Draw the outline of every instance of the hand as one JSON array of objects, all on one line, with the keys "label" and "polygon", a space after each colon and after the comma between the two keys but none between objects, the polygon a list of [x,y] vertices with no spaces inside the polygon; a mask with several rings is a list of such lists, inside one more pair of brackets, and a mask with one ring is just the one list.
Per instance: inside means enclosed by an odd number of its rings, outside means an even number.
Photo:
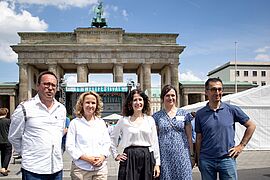
[{"label": "hand", "polygon": [[121,153],[123,154],[118,154],[116,158],[114,159],[117,161],[121,161],[122,162],[126,160],[127,160],[127,154],[125,153]]},{"label": "hand", "polygon": [[191,164],[193,169],[196,163],[195,162],[195,158],[191,158]]},{"label": "hand", "polygon": [[93,165],[98,167],[101,166],[105,159],[105,156],[104,155],[100,155],[100,156],[95,157]]},{"label": "hand", "polygon": [[160,169],[159,165],[155,165],[154,168],[154,176],[153,174],[154,178],[155,178],[159,177],[160,173]]},{"label": "hand", "polygon": [[238,145],[234,147],[229,150],[229,156],[233,158],[237,158],[243,150],[244,148],[245,147],[241,144]]}]

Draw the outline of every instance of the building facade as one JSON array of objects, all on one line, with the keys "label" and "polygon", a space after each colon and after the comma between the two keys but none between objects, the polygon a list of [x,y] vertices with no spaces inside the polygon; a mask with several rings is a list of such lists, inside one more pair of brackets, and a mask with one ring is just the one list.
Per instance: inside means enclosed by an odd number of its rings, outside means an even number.
[{"label": "building facade", "polygon": [[[182,81],[181,80],[179,90],[180,88],[180,105],[181,107],[199,102],[202,102],[209,99],[207,97],[205,94],[205,82],[203,81]],[[223,84],[223,89],[224,87],[223,96],[235,93],[235,83],[230,81],[224,81],[222,78]],[[257,86],[258,85],[247,82],[239,82],[238,85],[238,92],[240,92]]]},{"label": "building facade", "polygon": [[71,32],[22,32],[18,33],[20,37],[20,43],[11,47],[18,55],[19,77],[19,102],[31,98],[36,92],[35,90],[37,77],[40,72],[47,70],[54,72],[60,80],[67,73],[77,73],[77,83],[85,83],[89,82],[89,73],[111,73],[113,76],[113,82],[118,83],[123,82],[123,73],[135,73],[137,76],[137,81],[141,89],[151,96],[151,73],[156,73],[160,74],[161,80],[161,87],[166,84],[171,84],[178,89],[179,85],[178,74],[179,56],[183,51],[185,47],[176,43],[177,34],[153,33],[126,33],[122,28],[78,28]]},{"label": "building facade", "polygon": [[218,77],[225,81],[230,81],[234,82],[236,79],[236,83],[241,82],[247,82],[258,85],[258,86],[269,85],[270,83],[270,62],[236,62],[236,63],[232,61],[225,64],[224,64],[208,73],[208,77]]}]

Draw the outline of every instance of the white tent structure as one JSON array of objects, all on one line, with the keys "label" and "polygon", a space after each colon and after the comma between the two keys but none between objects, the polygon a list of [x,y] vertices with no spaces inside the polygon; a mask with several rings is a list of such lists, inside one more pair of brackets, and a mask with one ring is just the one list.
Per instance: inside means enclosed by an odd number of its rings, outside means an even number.
[{"label": "white tent structure", "polygon": [[122,116],[114,113],[114,114],[109,115],[102,118],[102,119],[107,120],[119,120]]},{"label": "white tent structure", "polygon": [[[248,144],[245,149],[250,150],[270,150],[270,85],[265,86],[261,86],[237,93],[228,95],[223,97],[222,101],[227,103],[239,106],[250,118],[250,119],[254,121],[257,127],[254,133],[252,138]],[[240,142],[242,137],[245,130],[245,127],[236,122],[236,130],[235,141],[237,145]],[[187,110],[189,112],[196,111],[206,105],[207,101],[205,101],[182,107],[182,108]]]}]

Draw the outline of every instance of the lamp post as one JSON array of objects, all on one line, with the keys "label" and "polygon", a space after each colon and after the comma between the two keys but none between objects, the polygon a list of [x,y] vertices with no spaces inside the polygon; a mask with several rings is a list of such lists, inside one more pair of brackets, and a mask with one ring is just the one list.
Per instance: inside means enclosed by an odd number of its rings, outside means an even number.
[{"label": "lamp post", "polygon": [[237,42],[235,42],[235,93],[237,93]]},{"label": "lamp post", "polygon": [[66,105],[66,96],[65,89],[67,84],[66,83],[65,79],[63,78],[61,78],[59,85],[60,83],[60,101],[65,107]]}]

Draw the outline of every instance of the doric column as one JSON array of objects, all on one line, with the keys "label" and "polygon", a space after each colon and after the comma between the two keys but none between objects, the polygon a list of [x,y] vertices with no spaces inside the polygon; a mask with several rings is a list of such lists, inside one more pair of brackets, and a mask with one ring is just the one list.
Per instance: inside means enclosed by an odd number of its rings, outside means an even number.
[{"label": "doric column", "polygon": [[188,94],[184,94],[183,97],[183,106],[189,105],[188,104]]},{"label": "doric column", "polygon": [[113,71],[113,82],[123,82],[123,65],[121,64],[114,64]]},{"label": "doric column", "polygon": [[53,72],[57,77],[58,81],[60,81],[60,75],[58,69],[58,65],[55,63],[49,63],[48,66],[48,71]]},{"label": "doric column", "polygon": [[175,87],[178,93],[178,105],[182,104],[180,102],[179,89],[179,85],[178,70],[178,64],[170,64],[171,76],[171,85]]},{"label": "doric column", "polygon": [[171,84],[171,76],[170,67],[166,65],[161,71],[161,88],[168,84]]},{"label": "doric column", "polygon": [[15,108],[15,96],[14,95],[10,95],[9,98],[10,98],[9,101],[10,107],[9,105],[10,110],[9,108],[10,114],[10,115],[14,112]]},{"label": "doric column", "polygon": [[149,64],[144,64],[142,65],[143,69],[143,90],[148,96],[150,100],[151,98],[151,65]]},{"label": "doric column", "polygon": [[56,63],[50,64],[52,63],[48,64],[48,71],[53,72],[56,76],[57,74],[57,64]]},{"label": "doric column", "polygon": [[205,94],[203,92],[201,95],[201,102],[205,101]]},{"label": "doric column", "polygon": [[141,89],[143,89],[143,70],[142,65],[140,65],[137,70],[137,83],[139,83],[140,90]]},{"label": "doric column", "polygon": [[88,68],[86,64],[77,64],[77,82],[88,82]]},{"label": "doric column", "polygon": [[20,63],[18,64],[19,66],[19,103],[26,100],[31,97],[28,97],[28,78],[29,80],[28,75],[28,66],[29,65]]}]

